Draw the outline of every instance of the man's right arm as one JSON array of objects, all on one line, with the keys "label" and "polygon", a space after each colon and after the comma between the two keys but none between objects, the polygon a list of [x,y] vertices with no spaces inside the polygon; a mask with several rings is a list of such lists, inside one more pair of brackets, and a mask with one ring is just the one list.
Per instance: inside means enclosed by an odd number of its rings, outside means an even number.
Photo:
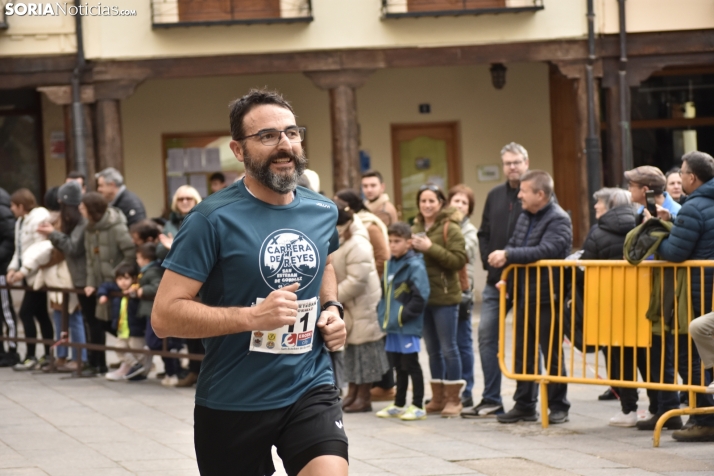
[{"label": "man's right arm", "polygon": [[294,284],[273,292],[261,303],[252,307],[211,307],[194,300],[203,283],[167,269],[164,274],[155,299],[151,319],[152,326],[158,337],[201,338],[220,336],[254,330],[271,330],[287,325],[294,324],[297,313],[297,298],[295,292],[298,286]]}]

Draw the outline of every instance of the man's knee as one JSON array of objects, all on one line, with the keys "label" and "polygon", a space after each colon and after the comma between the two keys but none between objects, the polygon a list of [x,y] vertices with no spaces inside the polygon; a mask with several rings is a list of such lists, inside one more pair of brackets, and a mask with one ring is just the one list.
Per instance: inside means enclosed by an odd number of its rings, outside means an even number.
[{"label": "man's knee", "polygon": [[700,337],[710,336],[714,327],[714,313],[710,313],[692,320],[689,326],[689,330],[691,335],[702,336]]}]

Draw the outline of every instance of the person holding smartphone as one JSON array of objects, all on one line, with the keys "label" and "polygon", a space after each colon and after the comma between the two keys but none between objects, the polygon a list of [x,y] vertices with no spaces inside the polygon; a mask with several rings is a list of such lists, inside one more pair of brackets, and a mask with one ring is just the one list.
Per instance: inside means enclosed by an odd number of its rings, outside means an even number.
[{"label": "person holding smartphone", "polygon": [[637,211],[638,215],[637,220],[638,225],[648,218],[655,215],[664,220],[674,220],[681,206],[665,191],[666,183],[666,179],[663,173],[659,168],[651,166],[641,166],[624,173],[625,177],[628,181],[628,189],[631,194],[633,203],[641,205]]}]

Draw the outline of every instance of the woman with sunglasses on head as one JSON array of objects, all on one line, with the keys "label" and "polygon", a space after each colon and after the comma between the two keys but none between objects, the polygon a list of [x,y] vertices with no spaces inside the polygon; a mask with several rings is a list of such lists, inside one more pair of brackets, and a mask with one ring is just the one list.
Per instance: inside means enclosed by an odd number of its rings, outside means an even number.
[{"label": "woman with sunglasses on head", "polygon": [[[166,256],[171,248],[174,238],[178,232],[185,218],[194,207],[202,201],[202,199],[197,189],[189,185],[182,185],[176,191],[172,199],[171,210],[168,220],[164,226],[162,234],[159,235],[160,244],[157,248],[157,258],[162,261]],[[177,387],[191,387],[197,382],[200,371],[201,361],[189,360],[189,372],[185,377],[178,379]],[[205,350],[200,339],[184,339],[189,353],[204,354]]]},{"label": "woman with sunglasses on head", "polygon": [[461,360],[457,342],[458,308],[462,298],[462,292],[458,274],[467,262],[464,238],[461,229],[461,214],[454,208],[449,206],[445,196],[440,188],[432,184],[426,184],[420,188],[417,194],[418,213],[413,226],[413,248],[423,254],[431,289],[424,316],[424,329],[423,333],[428,353],[431,376],[432,399],[426,406],[427,413],[440,413],[444,417],[457,417],[463,409],[460,396],[465,384],[461,378],[462,374]]}]

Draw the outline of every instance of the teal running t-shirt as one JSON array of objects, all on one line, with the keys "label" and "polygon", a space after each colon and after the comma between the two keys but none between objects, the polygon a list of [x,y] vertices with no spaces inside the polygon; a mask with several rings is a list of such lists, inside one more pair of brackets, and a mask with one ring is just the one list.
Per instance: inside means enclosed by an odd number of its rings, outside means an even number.
[{"label": "teal running t-shirt", "polygon": [[259,411],[285,407],[295,402],[309,389],[319,385],[334,384],[330,358],[320,331],[314,324],[319,314],[319,297],[323,273],[328,256],[339,247],[339,238],[336,230],[337,210],[333,201],[299,186],[293,201],[289,205],[276,206],[265,203],[252,196],[242,180],[199,203],[185,219],[163,264],[165,268],[203,283],[199,295],[204,304],[217,307],[252,306],[266,298],[272,291],[295,282],[301,283],[297,293],[299,304],[298,319],[294,325],[277,330],[267,329],[203,339],[206,351],[198,381],[195,402],[199,405],[214,409],[237,411]]}]

